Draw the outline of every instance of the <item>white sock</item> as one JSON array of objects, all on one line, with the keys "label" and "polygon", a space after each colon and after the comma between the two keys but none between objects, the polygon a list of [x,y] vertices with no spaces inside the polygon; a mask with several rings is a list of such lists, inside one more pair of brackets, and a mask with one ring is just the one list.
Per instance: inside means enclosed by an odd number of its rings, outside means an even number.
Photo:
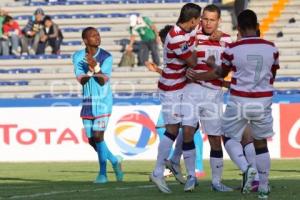
[{"label": "white sock", "polygon": [[195,165],[196,153],[195,149],[190,149],[192,150],[183,150],[183,156],[186,168],[187,174],[193,177],[195,177]]},{"label": "white sock", "polygon": [[267,152],[265,153],[257,154],[256,157],[257,164],[257,168],[259,176],[259,188],[265,191],[267,191],[268,190],[268,186],[269,180],[268,181],[270,169],[270,156],[269,152]]},{"label": "white sock", "polygon": [[[256,162],[256,156],[255,149],[253,143],[250,143],[245,146],[244,145],[244,150],[246,159],[251,166],[257,171]],[[258,173],[257,173],[254,180],[258,181],[259,180],[259,176]]]},{"label": "white sock", "polygon": [[179,133],[176,139],[175,149],[174,150],[171,160],[174,163],[179,164],[180,162],[181,157],[182,153],[183,138],[183,134],[181,133]]},{"label": "white sock", "polygon": [[231,159],[240,169],[243,173],[247,170],[249,164],[248,163],[243,153],[243,149],[241,143],[232,139],[229,139],[225,144],[225,148]]},{"label": "white sock", "polygon": [[212,177],[212,184],[216,185],[220,183],[221,181],[222,174],[223,170],[223,158],[210,157],[210,162]]},{"label": "white sock", "polygon": [[154,171],[155,176],[159,177],[163,177],[163,175],[165,168],[165,161],[168,157],[169,155],[174,141],[168,137],[167,136],[163,136],[163,137],[159,144],[158,148],[158,152],[156,164]]}]

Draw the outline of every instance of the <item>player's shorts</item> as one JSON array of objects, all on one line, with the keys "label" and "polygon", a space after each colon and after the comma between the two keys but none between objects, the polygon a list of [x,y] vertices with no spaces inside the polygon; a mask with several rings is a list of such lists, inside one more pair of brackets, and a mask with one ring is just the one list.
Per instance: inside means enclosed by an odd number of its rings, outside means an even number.
[{"label": "player's shorts", "polygon": [[265,139],[274,135],[273,128],[273,122],[271,105],[272,105],[272,97],[262,98],[251,98],[239,97],[231,95],[228,102],[224,115],[222,122],[222,128],[224,133],[226,137],[229,137],[238,141],[241,141],[244,131],[248,123],[251,129],[252,135],[257,140]]},{"label": "player's shorts", "polygon": [[165,124],[177,124],[182,122],[181,106],[183,95],[184,88],[179,90],[173,91],[165,91],[159,90],[159,98],[162,106],[162,110],[161,110]]},{"label": "player's shorts", "polygon": [[109,119],[110,114],[105,114],[107,115],[103,115],[98,118],[94,119],[83,119],[82,118],[85,131],[87,137],[90,138],[93,136],[93,132],[96,131],[105,131],[108,125]]},{"label": "player's shorts", "polygon": [[223,134],[221,127],[222,121],[221,119],[223,114],[223,91],[221,90],[214,89],[194,83],[186,85],[182,106],[183,120],[182,124],[188,126],[196,127],[200,118],[202,132],[209,135],[214,135],[218,136]]}]

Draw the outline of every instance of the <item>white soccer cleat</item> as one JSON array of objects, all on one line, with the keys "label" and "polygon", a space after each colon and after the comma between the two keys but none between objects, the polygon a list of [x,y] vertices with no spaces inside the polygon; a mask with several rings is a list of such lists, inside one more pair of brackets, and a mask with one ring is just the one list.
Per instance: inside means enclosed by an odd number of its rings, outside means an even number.
[{"label": "white soccer cleat", "polygon": [[167,185],[165,181],[164,177],[159,177],[155,176],[153,172],[152,172],[150,176],[149,177],[150,181],[154,183],[161,192],[166,193],[168,194],[172,192]]},{"label": "white soccer cleat", "polygon": [[187,180],[185,184],[184,191],[187,192],[192,192],[194,190],[196,183],[197,185],[197,181],[196,177],[190,176],[190,174],[187,178]]},{"label": "white soccer cleat", "polygon": [[227,186],[222,183],[217,183],[219,184],[211,184],[211,188],[213,191],[222,192],[229,192],[233,191],[233,189]]},{"label": "white soccer cleat", "polygon": [[175,163],[170,160],[166,160],[165,162],[166,168],[168,168],[172,173],[175,177],[177,181],[181,184],[185,184],[186,182],[186,181],[183,176],[181,170],[180,164]]},{"label": "white soccer cleat", "polygon": [[252,189],[252,183],[255,177],[256,173],[257,173],[255,169],[250,166],[249,165],[245,173],[243,173],[242,187],[241,192],[244,194],[250,193]]}]

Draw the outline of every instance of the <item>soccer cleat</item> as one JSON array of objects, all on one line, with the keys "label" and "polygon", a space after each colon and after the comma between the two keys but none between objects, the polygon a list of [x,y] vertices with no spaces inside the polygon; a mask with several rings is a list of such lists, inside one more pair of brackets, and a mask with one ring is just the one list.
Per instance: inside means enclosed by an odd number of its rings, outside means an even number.
[{"label": "soccer cleat", "polygon": [[197,185],[197,181],[196,177],[190,176],[190,174],[187,178],[187,180],[185,184],[184,191],[187,192],[192,192],[194,190],[196,183]]},{"label": "soccer cleat", "polygon": [[177,181],[181,184],[185,184],[186,181],[183,176],[181,170],[180,164],[177,164],[173,162],[170,160],[166,160],[165,162],[166,168],[168,168],[172,173],[175,177]]},{"label": "soccer cleat", "polygon": [[108,182],[107,176],[99,174],[98,173],[98,177],[97,175],[95,182],[94,180],[94,183],[99,184],[103,184]]},{"label": "soccer cleat", "polygon": [[116,157],[118,161],[113,167],[113,168],[116,178],[117,181],[123,181],[123,178],[124,174],[122,170],[122,164],[121,164],[123,160],[124,159],[120,156],[116,156]]},{"label": "soccer cleat", "polygon": [[217,183],[219,184],[211,184],[211,187],[212,191],[223,192],[229,192],[233,191],[233,189],[221,183]]},{"label": "soccer cleat", "polygon": [[258,189],[258,199],[262,199],[263,200],[268,199],[268,197],[270,193],[270,189],[269,189],[266,191],[265,191]]},{"label": "soccer cleat", "polygon": [[161,192],[166,193],[168,194],[172,192],[167,185],[165,181],[164,177],[159,177],[155,176],[153,172],[152,172],[150,176],[149,177],[150,181],[154,183]]},{"label": "soccer cleat", "polygon": [[252,190],[250,191],[254,192],[257,192],[258,190],[259,185],[259,181],[256,181],[254,180],[251,185],[252,185]]},{"label": "soccer cleat", "polygon": [[250,193],[252,189],[252,183],[254,179],[256,174],[256,170],[250,166],[249,165],[245,173],[243,173],[243,177],[242,184],[241,192],[244,194]]}]

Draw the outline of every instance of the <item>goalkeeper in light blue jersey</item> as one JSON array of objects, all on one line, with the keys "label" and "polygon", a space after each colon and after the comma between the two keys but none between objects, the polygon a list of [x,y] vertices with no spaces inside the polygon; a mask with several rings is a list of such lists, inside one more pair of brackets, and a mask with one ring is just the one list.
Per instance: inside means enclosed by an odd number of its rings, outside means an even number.
[{"label": "goalkeeper in light blue jersey", "polygon": [[73,59],[74,71],[77,79],[82,86],[83,99],[81,112],[81,116],[87,137],[89,138],[89,142],[95,149],[97,151],[100,170],[95,182],[96,183],[105,183],[108,181],[106,171],[106,164],[108,159],[111,162],[118,182],[123,180],[123,173],[121,169],[121,163],[122,159],[112,154],[108,148],[104,140],[104,133],[108,124],[109,118],[111,114],[113,101],[112,92],[110,85],[110,81],[113,61],[112,60],[112,55],[103,49],[99,47],[101,43],[101,38],[99,32],[94,27],[86,27],[82,33],[82,38],[86,47],[85,49],[76,51],[73,55]]}]

